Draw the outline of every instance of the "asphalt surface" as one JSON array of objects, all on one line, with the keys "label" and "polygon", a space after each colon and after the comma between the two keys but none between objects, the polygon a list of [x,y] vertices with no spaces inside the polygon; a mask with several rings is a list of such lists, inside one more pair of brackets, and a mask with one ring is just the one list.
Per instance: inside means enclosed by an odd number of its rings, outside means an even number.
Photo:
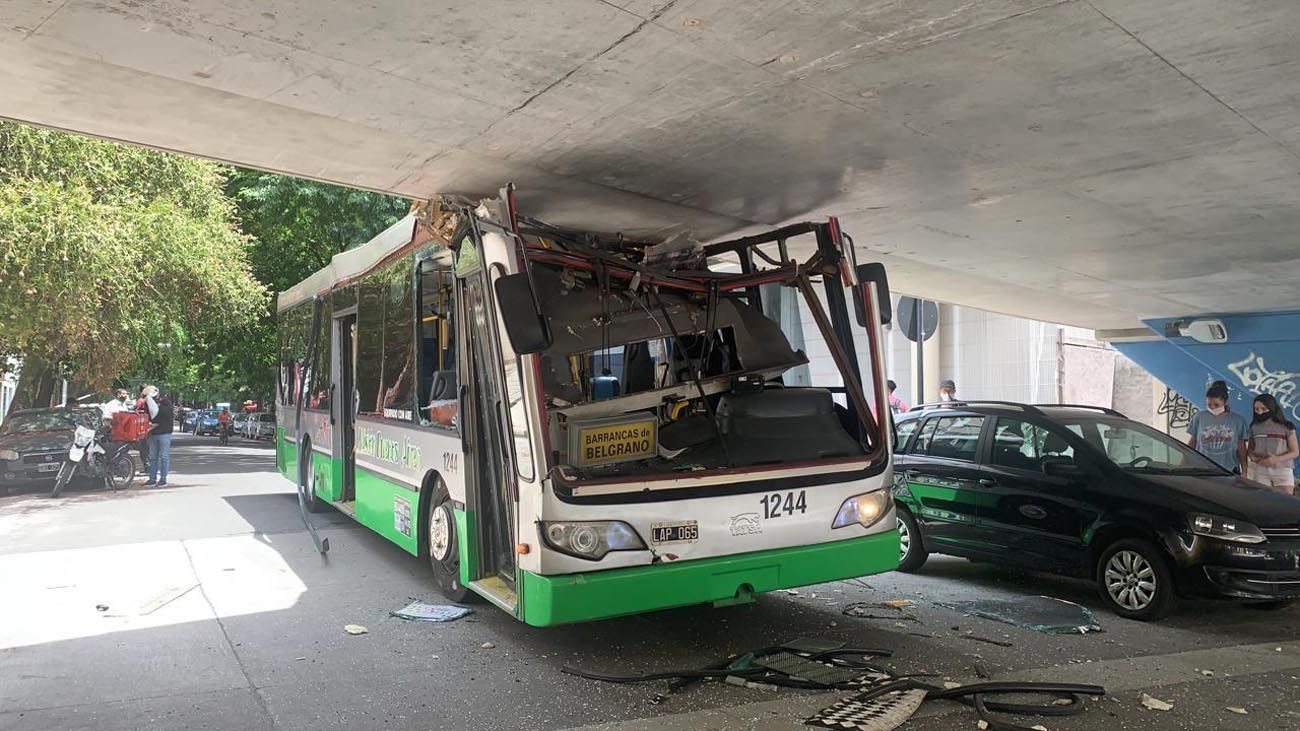
[{"label": "asphalt surface", "polygon": [[[1264,612],[1224,602],[1191,602],[1163,624],[1137,624],[1105,613],[1088,583],[936,557],[919,576],[892,574],[763,596],[754,604],[723,609],[697,607],[562,628],[532,629],[481,603],[468,618],[447,624],[409,622],[388,616],[413,598],[439,601],[421,562],[334,512],[315,516],[332,549],[327,558],[319,557],[301,523],[292,487],[276,475],[270,447],[237,440],[224,449],[211,438],[180,437],[174,449],[172,485],[162,490],[137,486],[119,493],[76,490],[55,501],[33,492],[0,498],[0,729],[574,729],[796,729],[798,721],[841,696],[704,683],[668,696],[664,683],[613,686],[564,675],[563,666],[626,674],[696,667],[748,650],[807,636],[894,652],[884,664],[901,673],[931,673],[954,682],[974,681],[976,664],[993,676],[1103,683],[1112,692],[1079,717],[1023,721],[1053,729],[1300,729],[1300,608]],[[1024,599],[1041,594],[1091,606],[1105,631],[1086,635],[1049,635],[944,609],[935,603],[984,598]],[[975,729],[973,712],[954,704],[929,704],[903,729]],[[849,602],[914,601],[905,610],[880,609],[883,619],[856,619],[840,613]],[[1150,711],[1140,704],[1143,692],[1173,704],[1170,711]],[[348,635],[348,624],[364,625],[368,634]]]}]

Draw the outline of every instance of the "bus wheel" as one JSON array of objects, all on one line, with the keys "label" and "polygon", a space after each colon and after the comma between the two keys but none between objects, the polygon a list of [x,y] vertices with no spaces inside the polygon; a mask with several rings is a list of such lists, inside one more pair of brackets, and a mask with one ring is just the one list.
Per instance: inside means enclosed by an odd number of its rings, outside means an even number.
[{"label": "bus wheel", "polygon": [[439,482],[430,496],[427,509],[426,529],[427,533],[426,540],[428,559],[439,590],[450,601],[463,603],[475,596],[460,580],[460,560],[455,520],[451,502],[446,487]]},{"label": "bus wheel", "polygon": [[330,505],[316,494],[316,488],[317,476],[314,467],[314,458],[310,439],[306,437],[300,442],[298,462],[305,485],[303,491],[305,504],[309,513],[321,513],[329,509]]}]

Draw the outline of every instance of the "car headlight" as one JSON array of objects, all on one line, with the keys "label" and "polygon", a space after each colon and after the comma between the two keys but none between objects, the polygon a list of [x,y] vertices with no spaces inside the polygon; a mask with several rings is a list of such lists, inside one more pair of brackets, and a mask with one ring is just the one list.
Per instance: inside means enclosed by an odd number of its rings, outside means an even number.
[{"label": "car headlight", "polygon": [[1188,520],[1190,529],[1193,534],[1208,537],[1246,544],[1263,543],[1266,539],[1258,527],[1248,522],[1218,516],[1203,514],[1190,514]]},{"label": "car headlight", "polygon": [[566,522],[544,522],[540,524],[541,534],[546,544],[557,551],[580,558],[591,560],[600,560],[611,551],[647,549],[645,543],[630,525],[621,521],[596,521]]},{"label": "car headlight", "polygon": [[0,461],[16,461],[21,457],[17,451],[10,449],[6,449],[4,450],[0,450]]},{"label": "car headlight", "polygon": [[893,499],[891,489],[883,488],[875,491],[850,497],[841,506],[832,525],[832,530],[856,524],[868,529],[888,514],[893,504]]}]

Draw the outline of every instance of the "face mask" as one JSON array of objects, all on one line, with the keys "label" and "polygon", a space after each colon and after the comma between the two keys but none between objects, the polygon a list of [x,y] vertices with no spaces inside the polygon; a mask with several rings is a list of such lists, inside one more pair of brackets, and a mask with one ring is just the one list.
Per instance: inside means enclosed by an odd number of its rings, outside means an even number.
[{"label": "face mask", "polygon": [[1210,408],[1206,407],[1208,412],[1215,416],[1219,416],[1226,412],[1226,407],[1220,407]]},{"label": "face mask", "polygon": [[1254,414],[1253,418],[1253,422],[1257,424],[1265,423],[1270,420],[1271,414],[1267,412],[1262,414],[1258,413]]},{"label": "face mask", "polygon": [[942,392],[940,395],[940,400],[946,402],[950,402],[954,400],[951,394],[947,392]]}]

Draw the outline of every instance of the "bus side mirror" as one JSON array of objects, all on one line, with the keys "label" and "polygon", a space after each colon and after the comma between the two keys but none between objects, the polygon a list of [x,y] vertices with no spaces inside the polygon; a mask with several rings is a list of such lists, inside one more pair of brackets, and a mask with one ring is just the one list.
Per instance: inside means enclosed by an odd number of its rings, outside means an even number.
[{"label": "bus side mirror", "polygon": [[497,302],[509,340],[515,352],[521,355],[540,352],[549,348],[553,341],[549,326],[536,298],[529,278],[525,272],[501,276],[495,280],[494,286]]},{"label": "bus side mirror", "polygon": [[882,325],[890,324],[892,320],[892,303],[886,270],[883,264],[877,262],[858,265],[856,269],[858,284],[856,293],[853,299],[857,321],[863,327],[867,326],[866,314],[864,305],[866,297],[870,296],[869,284],[876,284],[877,304]]}]

